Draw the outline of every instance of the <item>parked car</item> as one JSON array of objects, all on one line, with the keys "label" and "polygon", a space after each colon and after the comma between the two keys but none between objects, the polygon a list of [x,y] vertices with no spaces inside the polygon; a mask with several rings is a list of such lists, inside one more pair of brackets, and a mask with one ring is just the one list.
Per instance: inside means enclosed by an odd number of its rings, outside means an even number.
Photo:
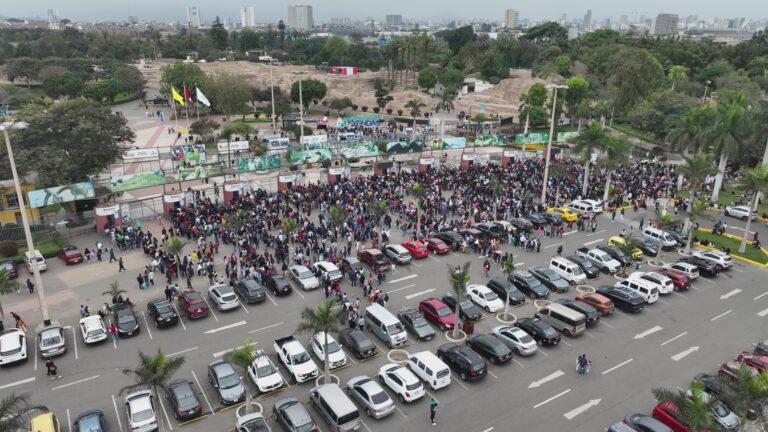
[{"label": "parked car", "polygon": [[392,363],[388,363],[379,368],[378,379],[381,384],[387,387],[396,394],[401,403],[410,403],[424,396],[425,394],[425,389],[423,385],[413,373],[413,372],[403,365]]},{"label": "parked car", "polygon": [[104,420],[104,414],[102,410],[97,409],[95,410],[90,410],[82,413],[76,416],[73,422],[73,428],[74,432],[105,432],[107,429]]},{"label": "parked car", "polygon": [[561,215],[559,213],[546,211],[548,212],[546,212],[541,213],[541,214],[547,222],[548,224],[556,227],[559,226],[563,225],[563,219]]},{"label": "parked car", "polygon": [[480,307],[484,309],[489,313],[494,313],[504,309],[504,304],[494,292],[484,285],[472,284],[467,287],[467,293],[470,299]]},{"label": "parked car", "polygon": [[607,286],[601,286],[596,289],[596,293],[601,295],[610,299],[616,307],[625,312],[634,313],[640,312],[644,309],[645,301],[640,295],[626,288],[613,287]]},{"label": "parked car", "polygon": [[574,263],[580,267],[584,272],[587,278],[592,279],[598,277],[600,274],[600,269],[596,266],[589,260],[581,256],[574,255],[570,255],[565,258]]},{"label": "parked car", "polygon": [[236,404],[244,400],[246,390],[241,378],[236,372],[232,364],[225,360],[216,360],[208,365],[208,378],[211,385],[214,389],[220,403],[224,405],[231,405]]},{"label": "parked car", "polygon": [[500,277],[492,277],[487,283],[487,287],[497,295],[506,305],[508,296],[510,305],[518,305],[524,303],[526,299],[525,295],[513,284],[506,280]]},{"label": "parked car", "polygon": [[177,299],[179,307],[184,314],[189,319],[194,319],[208,316],[209,312],[209,307],[200,293],[194,290],[182,290],[179,294]]},{"label": "parked car", "polygon": [[755,369],[759,372],[762,373],[768,370],[768,355],[764,355],[754,354],[744,351],[739,354],[733,361],[744,363],[746,365]]},{"label": "parked car", "polygon": [[321,261],[312,265],[312,271],[314,272],[315,276],[322,280],[325,280],[333,282],[342,280],[344,275],[337,265],[331,262],[327,261]]},{"label": "parked car", "polygon": [[527,333],[523,330],[515,326],[502,326],[493,327],[491,334],[507,345],[511,349],[515,350],[519,354],[525,356],[531,355],[537,351],[538,346],[535,340]]},{"label": "parked car", "polygon": [[122,303],[112,307],[113,316],[112,320],[117,328],[117,334],[121,337],[129,337],[139,333],[140,330],[139,321],[132,304]]},{"label": "parked car", "polygon": [[474,381],[482,379],[487,375],[487,366],[485,360],[476,352],[467,346],[461,346],[454,343],[447,343],[440,346],[437,351],[438,358],[459,374],[460,378],[465,381]]},{"label": "parked car", "polygon": [[284,296],[289,295],[292,291],[292,287],[287,279],[282,275],[270,275],[264,278],[264,282],[267,288],[270,289],[275,296]]},{"label": "parked car", "polygon": [[679,410],[675,404],[668,401],[659,403],[655,406],[652,412],[653,419],[654,418],[670,428],[674,432],[689,432],[688,426]]},{"label": "parked car", "polygon": [[258,393],[262,394],[271,392],[281,388],[285,384],[283,379],[277,368],[268,355],[262,350],[257,350],[251,363],[247,369],[247,374],[256,387]]},{"label": "parked car", "polygon": [[158,419],[153,396],[150,390],[142,390],[127,395],[125,399],[125,404],[127,420],[127,428],[133,432],[149,432],[158,430]]},{"label": "parked car", "polygon": [[691,281],[689,277],[681,272],[669,269],[662,269],[657,270],[657,272],[668,277],[672,281],[674,289],[678,291],[688,290],[691,286]]},{"label": "parked car", "polygon": [[203,407],[191,381],[180,379],[170,383],[165,387],[167,399],[176,419],[179,420],[189,420],[201,416],[203,412]]},{"label": "parked car", "polygon": [[90,315],[79,320],[79,326],[84,343],[89,344],[100,342],[106,340],[108,336],[107,328],[102,318],[98,315]]},{"label": "parked car", "polygon": [[389,270],[392,265],[390,261],[380,250],[376,249],[366,249],[358,251],[358,259],[362,262],[368,264],[374,271],[383,270]]},{"label": "parked car", "polygon": [[455,316],[451,309],[443,302],[436,298],[429,298],[419,303],[419,311],[423,314],[427,321],[431,322],[443,331],[452,329],[455,323]]},{"label": "parked car", "polygon": [[156,328],[172,326],[177,324],[179,320],[178,314],[170,302],[165,299],[156,299],[150,301],[147,305],[148,316],[151,318]]},{"label": "parked car", "polygon": [[257,283],[252,279],[245,279],[234,282],[233,291],[247,304],[263,303],[266,299],[266,289]]},{"label": "parked car", "polygon": [[372,340],[361,330],[356,329],[349,329],[340,333],[340,342],[355,355],[358,359],[368,358],[376,354],[376,347]]},{"label": "parked car", "polygon": [[408,264],[412,261],[412,257],[406,248],[401,245],[397,244],[389,244],[384,247],[383,251],[387,258],[388,258],[393,262],[397,264]]},{"label": "parked car", "polygon": [[292,396],[277,400],[274,404],[273,411],[275,421],[281,425],[288,432],[315,432],[320,431],[301,401]]},{"label": "parked car", "polygon": [[450,246],[452,250],[460,250],[461,246],[464,241],[463,237],[457,233],[452,231],[444,231],[433,234],[432,237],[440,240]]},{"label": "parked car", "polygon": [[510,276],[510,280],[521,292],[534,299],[548,299],[550,293],[548,288],[543,285],[540,281],[527,271],[513,271]]},{"label": "parked car", "polygon": [[514,218],[509,221],[511,225],[515,227],[517,230],[527,232],[531,231],[534,227],[534,224],[529,220],[525,218],[519,217],[521,218]]},{"label": "parked car", "polygon": [[680,262],[691,264],[697,267],[700,274],[707,277],[714,277],[718,275],[720,271],[719,266],[705,259],[694,256],[680,258]]},{"label": "parked car", "polygon": [[315,289],[320,286],[320,282],[310,270],[306,266],[300,265],[293,265],[289,267],[289,274],[291,278],[298,286],[300,288],[306,291]]},{"label": "parked car", "polygon": [[397,316],[407,331],[411,333],[417,341],[427,341],[432,339],[435,335],[435,331],[426,320],[421,312],[413,308],[407,308],[399,311]]},{"label": "parked car", "polygon": [[63,327],[56,325],[50,325],[44,327],[39,330],[37,335],[38,349],[42,358],[49,358],[62,355],[67,351],[65,334]]},{"label": "parked car", "polygon": [[744,363],[739,361],[731,360],[721,365],[718,371],[718,374],[732,379],[737,379],[739,376],[739,369],[745,368],[752,377],[757,377],[760,373],[758,370]]},{"label": "parked car", "polygon": [[208,296],[213,304],[220,312],[232,310],[239,308],[240,304],[238,297],[230,286],[225,284],[215,284],[217,285],[210,286],[208,290]]},{"label": "parked car", "polygon": [[[626,245],[626,239],[621,236],[613,236],[608,239],[608,245],[617,247],[621,246]],[[642,259],[643,255],[643,251],[639,247],[635,247],[632,251],[632,259],[637,260]]]},{"label": "parked car", "polygon": [[565,298],[562,298],[555,301],[555,302],[561,304],[568,308],[585,315],[586,319],[586,326],[592,326],[598,323],[600,319],[600,314],[597,309],[590,305],[584,302],[577,300],[573,300]]},{"label": "parked car", "polygon": [[66,265],[81,263],[84,261],[84,256],[77,247],[71,245],[61,248],[58,252],[58,257],[65,262]]},{"label": "parked car", "polygon": [[665,275],[654,271],[648,272],[642,272],[636,271],[629,275],[629,279],[636,279],[657,289],[660,295],[664,295],[672,293],[674,290],[674,284],[672,280]]},{"label": "parked car", "polygon": [[530,274],[537,278],[540,282],[550,290],[559,293],[563,293],[567,292],[570,286],[569,282],[566,280],[553,270],[549,268],[537,267],[533,267],[528,270]]},{"label": "parked car", "polygon": [[657,257],[661,250],[661,245],[655,240],[649,237],[640,237],[636,239],[637,241],[637,248],[641,250],[644,255],[648,256]]},{"label": "parked car", "polygon": [[514,325],[529,334],[538,344],[545,345],[557,345],[561,340],[561,334],[553,327],[539,318],[520,318]]},{"label": "parked car", "polygon": [[757,215],[757,211],[751,211],[750,206],[740,205],[729,205],[724,207],[724,215],[736,218],[746,222],[748,218],[754,220]]},{"label": "parked car", "polygon": [[665,270],[671,270],[682,274],[686,276],[691,280],[693,280],[699,277],[699,271],[698,267],[692,264],[681,261],[667,264],[662,268]]},{"label": "parked car", "polygon": [[418,259],[425,258],[429,255],[429,250],[426,244],[420,241],[409,240],[401,243],[401,244],[414,259]]},{"label": "parked car", "polygon": [[297,383],[305,382],[317,377],[319,372],[317,366],[303,345],[293,335],[275,339],[273,347],[278,356],[279,360],[281,361],[295,381]]},{"label": "parked car", "polygon": [[[470,300],[468,296],[463,295],[458,303],[459,303],[459,311],[460,319],[467,321],[478,321],[482,316],[480,309]],[[455,314],[456,308],[456,297],[454,293],[447,293],[442,296],[442,300]]]},{"label": "parked car", "polygon": [[533,227],[544,227],[549,225],[549,221],[543,214],[537,213],[532,213],[523,217],[533,223]]},{"label": "parked car", "polygon": [[[715,421],[727,432],[737,432],[740,428],[740,420],[738,416],[722,402],[716,399],[711,395],[705,391],[701,391],[699,395],[700,400],[704,403],[709,405],[710,414]],[[686,390],[685,395],[689,398],[693,397],[693,393],[690,389]]]},{"label": "parked car", "polygon": [[638,413],[625,415],[624,423],[630,426],[633,431],[648,432],[674,432],[668,426],[649,415]]},{"label": "parked car", "polygon": [[440,239],[435,237],[433,237],[426,240],[427,247],[429,251],[439,255],[445,254],[451,252],[452,248],[447,243]]},{"label": "parked car", "polygon": [[554,207],[549,209],[548,207],[547,212],[552,212],[557,214],[566,222],[576,222],[580,218],[580,214],[569,208],[565,207]]},{"label": "parked car", "polygon": [[576,295],[575,299],[578,301],[581,301],[591,306],[602,313],[604,315],[609,315],[613,313],[615,309],[615,307],[611,299],[603,295],[597,293],[585,292],[581,292]]},{"label": "parked car", "polygon": [[4,330],[0,334],[0,366],[4,366],[22,361],[27,360],[27,347],[25,334],[22,330],[14,328]]},{"label": "parked car", "polygon": [[260,412],[251,412],[241,415],[236,415],[236,422],[234,432],[272,432],[268,422],[264,415]]},{"label": "parked car", "polygon": [[719,267],[721,271],[729,269],[734,266],[734,261],[730,255],[724,252],[715,250],[694,249],[692,252],[692,256],[708,261],[713,264]]},{"label": "parked car", "polygon": [[325,360],[325,346],[327,343],[327,350],[329,366],[331,370],[339,368],[347,364],[347,358],[339,343],[333,337],[333,336],[324,332],[318,332],[312,336],[311,347],[312,353],[317,357],[322,364]]},{"label": "parked car", "polygon": [[755,345],[754,352],[755,354],[762,355],[768,355],[768,339],[764,339]]},{"label": "parked car", "polygon": [[511,360],[513,356],[512,351],[506,344],[497,338],[491,335],[480,333],[478,334],[473,334],[467,338],[467,345],[474,351],[487,359],[492,363],[497,364],[505,363]]},{"label": "parked car", "polygon": [[348,268],[354,271],[359,269],[362,267],[362,263],[356,257],[352,256],[347,256],[342,259],[342,268]]},{"label": "parked car", "polygon": [[[701,373],[694,376],[694,381],[700,382],[708,393],[723,400],[733,399],[735,396],[732,389],[724,384],[723,382],[710,375]],[[759,417],[760,413],[763,409],[762,403],[756,401],[751,403],[747,411],[747,418],[753,420]]]},{"label": "parked car", "polygon": [[354,377],[348,380],[347,385],[347,391],[350,397],[362,406],[368,416],[377,419],[382,418],[394,412],[395,408],[394,402],[379,384],[373,379],[364,375]]},{"label": "parked car", "polygon": [[599,245],[595,248],[606,253],[625,267],[629,266],[633,264],[633,260],[631,257],[627,257],[623,252],[616,247],[604,245]]},{"label": "parked car", "polygon": [[10,261],[7,261],[0,263],[0,271],[4,271],[3,270],[7,272],[7,278],[10,279],[14,279],[18,277],[18,273],[16,264],[14,262]]}]

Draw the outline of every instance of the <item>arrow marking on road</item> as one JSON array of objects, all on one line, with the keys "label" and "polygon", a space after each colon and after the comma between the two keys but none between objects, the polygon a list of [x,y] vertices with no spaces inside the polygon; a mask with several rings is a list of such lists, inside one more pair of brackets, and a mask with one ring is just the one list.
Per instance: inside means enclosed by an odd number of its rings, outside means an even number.
[{"label": "arrow marking on road", "polygon": [[598,405],[601,401],[601,399],[594,399],[587,402],[587,403],[568,412],[563,414],[565,418],[569,420],[577,416],[590,408]]},{"label": "arrow marking on road", "polygon": [[537,381],[533,381],[528,387],[529,388],[536,388],[545,383],[555,379],[565,374],[560,370],[557,371]]},{"label": "arrow marking on road", "polygon": [[678,361],[682,359],[692,353],[698,351],[700,347],[698,346],[693,346],[679,353],[672,356],[670,358],[674,361]]},{"label": "arrow marking on road", "polygon": [[545,400],[539,403],[533,407],[534,409],[546,404],[570,392],[572,390],[569,388],[560,393]]},{"label": "arrow marking on road", "polygon": [[214,334],[218,332],[222,331],[241,326],[246,324],[246,320],[242,320],[242,321],[237,322],[217,328],[208,330],[209,331],[204,332],[204,334]]},{"label": "arrow marking on road", "polygon": [[655,326],[634,336],[634,339],[641,339],[652,334],[662,330],[662,327],[658,326]]},{"label": "arrow marking on road", "polygon": [[761,317],[766,317],[764,316],[768,315],[768,308],[757,313],[757,315]]},{"label": "arrow marking on road", "polygon": [[737,288],[738,289],[733,289],[733,290],[727,293],[720,296],[720,298],[721,300],[730,298],[731,297],[737,294],[742,292],[742,290]]},{"label": "arrow marking on road", "polygon": [[410,299],[415,297],[430,293],[436,290],[434,289],[429,289],[427,290],[426,290],[415,293],[405,296],[406,299]]}]

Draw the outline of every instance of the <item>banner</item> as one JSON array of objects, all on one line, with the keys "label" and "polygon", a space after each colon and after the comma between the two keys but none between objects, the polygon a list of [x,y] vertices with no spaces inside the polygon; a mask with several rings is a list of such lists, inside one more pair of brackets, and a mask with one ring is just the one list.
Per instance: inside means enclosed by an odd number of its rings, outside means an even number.
[{"label": "banner", "polygon": [[176,176],[180,181],[194,180],[225,175],[225,166],[223,162],[221,163],[214,163],[188,167],[179,167]]},{"label": "banner", "polygon": [[297,182],[297,177],[296,173],[291,175],[282,175],[278,176],[278,179],[279,183],[293,183]]},{"label": "banner", "polygon": [[558,132],[557,135],[557,142],[560,143],[566,142],[570,142],[574,139],[579,135],[579,133],[574,131],[570,131],[572,132]]},{"label": "banner", "polygon": [[496,146],[502,146],[507,145],[508,141],[506,136],[502,135],[485,134],[476,136],[473,142],[473,146],[477,147]]},{"label": "banner", "polygon": [[409,142],[401,141],[391,142],[387,143],[386,152],[387,154],[406,153],[418,152],[422,150],[423,146],[421,141],[413,141]]},{"label": "banner", "polygon": [[273,154],[271,155],[259,156],[255,157],[241,158],[238,159],[236,168],[237,172],[258,171],[279,168],[280,166],[280,154]]},{"label": "banner", "polygon": [[224,191],[229,192],[236,192],[242,190],[243,186],[244,185],[240,182],[236,182],[238,183],[224,183]]},{"label": "banner", "polygon": [[92,183],[90,181],[38,190],[28,192],[29,207],[34,208],[44,207],[50,205],[86,199],[91,199],[95,197],[94,187]]},{"label": "banner", "polygon": [[475,161],[477,158],[477,154],[463,154],[462,156],[462,160],[469,161]]},{"label": "banner", "polygon": [[437,138],[432,140],[431,145],[431,150],[465,149],[466,145],[467,141],[465,137],[446,137],[442,139]]},{"label": "banner", "polygon": [[327,148],[321,145],[327,144],[328,140],[327,135],[306,135],[300,139],[301,144],[306,145],[308,149]]},{"label": "banner", "polygon": [[120,204],[120,213],[124,223],[129,223],[131,220],[130,204],[128,203],[124,203]]},{"label": "banner", "polygon": [[311,149],[307,150],[291,151],[290,155],[291,163],[294,164],[317,163],[321,163],[326,160],[330,162],[332,158],[331,150],[326,149]]},{"label": "banner", "polygon": [[158,158],[159,154],[158,149],[154,148],[149,148],[145,149],[141,149],[129,150],[123,152],[122,157],[124,161],[140,159],[151,158]]},{"label": "banner", "polygon": [[95,207],[94,210],[96,216],[112,216],[117,214],[120,210],[120,206],[121,205],[117,204],[112,206],[106,207]]},{"label": "banner", "polygon": [[375,117],[349,117],[339,118],[336,123],[336,128],[355,127],[361,126],[368,127],[372,127],[380,125],[381,121],[381,117]]},{"label": "banner", "polygon": [[110,180],[110,190],[113,192],[119,192],[134,189],[159,185],[166,182],[166,178],[165,173],[161,170],[156,170],[158,171],[131,174],[115,177]]},{"label": "banner", "polygon": [[348,144],[340,148],[339,151],[340,156],[345,159],[356,158],[373,157],[377,156],[379,152],[378,147],[374,144],[371,143],[367,144]]},{"label": "banner", "polygon": [[532,143],[537,144],[547,143],[549,138],[549,134],[545,132],[538,132],[534,133],[529,133],[527,139],[524,134],[515,134],[515,143],[520,144],[524,143],[528,144]]},{"label": "banner", "polygon": [[163,201],[166,203],[173,203],[182,202],[184,199],[185,194],[183,191],[182,193],[174,194],[165,194],[163,197]]},{"label": "banner", "polygon": [[249,141],[243,140],[243,141],[221,142],[217,143],[217,150],[218,154],[222,154],[233,153],[239,151],[249,151],[250,147]]},{"label": "banner", "polygon": [[171,149],[171,153],[174,159],[178,161],[181,165],[183,160],[184,166],[193,166],[203,164],[205,164],[207,160],[206,155],[205,146],[200,144],[195,144],[193,145],[183,145],[175,146]]},{"label": "banner", "polygon": [[422,165],[433,165],[435,161],[435,159],[433,158],[422,158],[419,160],[419,164]]}]

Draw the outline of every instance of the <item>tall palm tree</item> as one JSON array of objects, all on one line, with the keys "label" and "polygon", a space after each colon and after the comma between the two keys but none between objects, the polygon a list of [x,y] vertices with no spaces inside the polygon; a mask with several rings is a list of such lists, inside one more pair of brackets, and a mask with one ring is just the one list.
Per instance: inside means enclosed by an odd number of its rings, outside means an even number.
[{"label": "tall palm tree", "polygon": [[585,126],[579,134],[574,140],[574,152],[582,157],[585,163],[582,190],[582,196],[586,198],[586,196],[589,180],[591,157],[592,153],[597,153],[605,149],[609,136],[599,123],[595,122],[591,122]]},{"label": "tall palm tree", "polygon": [[[0,296],[3,295],[12,293],[20,289],[20,285],[16,279],[10,279],[10,271],[3,269],[0,272]],[[1,301],[0,304],[0,323],[4,318],[4,313]]]},{"label": "tall palm tree", "polygon": [[[682,153],[683,156],[687,156],[691,150],[698,151],[701,145],[701,134],[705,127],[713,112],[711,106],[692,108],[683,115],[679,117],[670,131],[667,136],[671,149],[678,152]],[[681,172],[678,176],[677,187],[678,189],[682,188],[683,176]]]},{"label": "tall palm tree", "polygon": [[693,431],[708,430],[719,430],[719,426],[713,418],[710,409],[711,401],[707,402],[704,395],[704,388],[702,384],[697,382],[693,382],[689,385],[690,395],[670,389],[662,388],[653,388],[652,393],[658,402],[672,402],[677,408],[678,414],[682,417],[689,429]]},{"label": "tall palm tree", "polygon": [[295,219],[291,218],[285,218],[282,220],[282,224],[283,228],[286,232],[286,234],[289,234],[295,231],[297,227],[297,223]]},{"label": "tall palm tree", "polygon": [[127,291],[119,287],[119,282],[115,280],[115,281],[111,282],[107,291],[102,292],[102,295],[108,296],[111,299],[115,299],[122,294],[127,293]]},{"label": "tall palm tree", "polygon": [[[635,250],[636,250],[639,243],[637,239],[630,237],[625,237],[623,243],[618,243],[616,246],[624,255],[630,259],[632,258]],[[626,266],[621,265],[621,277],[626,277]]]},{"label": "tall palm tree", "polygon": [[[763,402],[768,400],[768,371],[764,371],[755,377],[749,367],[742,365],[733,378],[718,375],[715,379],[721,384],[733,391],[725,393],[720,396],[726,404],[734,410],[742,419],[746,418],[748,412],[756,402]],[[760,415],[762,420],[762,411]]]},{"label": "tall palm tree", "polygon": [[719,195],[722,185],[724,173],[729,159],[735,157],[743,150],[744,144],[742,139],[742,135],[745,127],[745,121],[747,110],[739,100],[726,107],[720,108],[717,119],[710,127],[701,132],[702,139],[707,141],[711,144],[715,154],[718,155],[719,159],[715,181],[712,192],[711,201],[716,202],[719,200]]},{"label": "tall palm tree", "polygon": [[604,159],[604,164],[606,171],[606,177],[605,188],[603,196],[603,202],[607,204],[609,196],[611,175],[613,170],[619,165],[628,161],[631,145],[628,141],[614,137],[608,137],[604,148],[606,155]]},{"label": "tall palm tree", "polygon": [[[254,342],[250,339],[246,339],[241,346],[236,347],[231,351],[227,352],[224,357],[228,361],[242,369],[242,379],[245,384],[246,381],[248,368],[256,356],[256,353],[254,349]],[[251,405],[252,400],[250,392],[246,391],[246,412],[250,412]]]},{"label": "tall palm tree", "polygon": [[330,368],[328,352],[328,335],[339,337],[338,334],[345,330],[344,319],[344,311],[337,307],[338,303],[334,297],[329,297],[314,309],[307,307],[302,310],[301,315],[302,320],[298,326],[296,332],[313,335],[323,331],[324,335],[323,342],[324,362],[324,383],[330,383]]},{"label": "tall palm tree", "polygon": [[224,225],[234,233],[235,253],[236,258],[237,278],[238,279],[243,277],[240,253],[240,233],[243,227],[247,225],[248,220],[246,212],[242,210],[240,210],[229,218]]},{"label": "tall palm tree", "polygon": [[405,104],[405,108],[409,108],[412,116],[412,128],[414,128],[414,135],[415,133],[415,117],[421,113],[421,108],[426,106],[420,98],[416,98],[409,101]]},{"label": "tall palm tree", "polygon": [[[681,175],[687,176],[690,180],[690,194],[689,203],[696,201],[699,189],[704,182],[707,176],[715,172],[711,156],[701,151],[698,151],[692,156],[683,155],[684,163],[677,168]],[[684,225],[684,229],[688,229],[690,222],[690,218],[688,215]]]},{"label": "tall palm tree", "polygon": [[[503,273],[509,278],[514,270],[513,254],[510,253],[503,263]],[[509,311],[509,293],[507,293],[505,300],[504,319],[508,321]]]},{"label": "tall palm tree", "polygon": [[[751,213],[757,206],[758,194],[768,192],[768,166],[764,165],[760,165],[754,168],[743,168],[741,171],[742,177],[739,181],[737,187],[752,194],[749,207]],[[745,253],[747,240],[750,231],[751,217],[747,217],[743,235],[739,249],[739,253]]]},{"label": "tall palm tree", "polygon": [[415,181],[410,187],[410,193],[414,198],[416,202],[416,239],[420,238],[420,211],[421,201],[425,191],[421,184]]},{"label": "tall palm tree", "polygon": [[144,388],[149,388],[153,392],[156,399],[161,398],[160,390],[166,386],[173,376],[183,365],[185,361],[185,357],[181,357],[168,358],[159,348],[157,352],[154,356],[150,356],[140,351],[138,352],[139,362],[136,368],[131,369],[129,368],[122,369],[122,373],[134,377],[134,384],[123,387],[119,392],[122,394]]},{"label": "tall palm tree", "polygon": [[453,331],[453,338],[458,339],[460,316],[460,312],[459,308],[461,299],[466,293],[467,284],[471,277],[470,270],[471,262],[467,262],[462,266],[452,267],[448,264],[448,277],[451,288],[456,297],[456,301],[454,313],[455,315],[455,319]]},{"label": "tall palm tree", "polygon": [[345,212],[339,207],[334,205],[329,208],[329,215],[331,223],[334,227],[338,227],[343,223],[345,216]]},{"label": "tall palm tree", "polygon": [[668,79],[672,84],[672,89],[674,92],[676,83],[687,79],[687,69],[683,66],[677,65],[671,67],[667,74]]},{"label": "tall palm tree", "polygon": [[180,266],[182,261],[180,256],[188,242],[178,237],[173,236],[169,238],[165,245],[165,252],[169,253],[175,257],[177,270],[180,270],[179,266]]},{"label": "tall palm tree", "polygon": [[0,399],[0,431],[10,431],[23,430],[25,426],[28,428],[29,424],[24,425],[24,419],[22,415],[27,405],[29,399],[27,394],[18,395],[12,392]]},{"label": "tall palm tree", "polygon": [[697,220],[706,215],[708,208],[706,202],[700,199],[691,202],[687,214],[687,221],[689,222],[688,231],[688,236],[685,250],[684,254],[691,254],[691,248],[692,240],[694,232],[693,226]]}]

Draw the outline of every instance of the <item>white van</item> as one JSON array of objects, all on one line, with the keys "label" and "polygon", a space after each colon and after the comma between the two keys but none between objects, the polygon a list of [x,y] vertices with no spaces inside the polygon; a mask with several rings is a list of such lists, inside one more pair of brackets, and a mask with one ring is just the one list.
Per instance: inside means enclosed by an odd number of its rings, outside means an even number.
[{"label": "white van", "polygon": [[668,233],[664,231],[657,228],[651,227],[646,227],[643,231],[643,236],[650,238],[659,243],[664,250],[673,250],[677,245],[677,241]]},{"label": "white van", "polygon": [[388,348],[392,348],[404,345],[407,340],[407,334],[401,322],[390,312],[385,308],[377,303],[375,303],[366,307],[364,318],[366,326],[370,331],[387,344]]},{"label": "white van", "polygon": [[651,284],[640,279],[626,279],[618,282],[613,286],[618,287],[622,287],[627,288],[641,296],[647,304],[655,303],[659,297],[659,290]]},{"label": "white van", "polygon": [[588,212],[594,213],[593,208],[595,207],[591,204],[580,200],[576,200],[566,206],[573,210],[582,215],[586,214]]},{"label": "white van", "polygon": [[562,257],[558,257],[551,258],[549,268],[571,283],[577,284],[582,283],[586,280],[586,276],[580,266]]},{"label": "white van", "polygon": [[535,315],[559,331],[569,336],[576,336],[584,332],[586,328],[586,316],[583,314],[558,303],[551,303],[546,307],[538,311]]},{"label": "white van", "polygon": [[32,254],[30,251],[26,251],[24,255],[25,263],[29,272],[33,273],[32,262],[33,253],[36,258],[38,269],[40,271],[44,271],[47,269],[47,265],[43,256],[39,250],[34,250]]},{"label": "white van", "polygon": [[659,293],[662,295],[673,293],[674,289],[674,285],[672,280],[668,277],[660,273],[654,272],[643,272],[637,271],[629,275],[629,279],[640,280],[658,289]]},{"label": "white van", "polygon": [[420,378],[425,382],[434,390],[448,386],[451,382],[451,375],[450,368],[432,352],[428,351],[423,351],[411,355],[408,359],[408,367]]}]

